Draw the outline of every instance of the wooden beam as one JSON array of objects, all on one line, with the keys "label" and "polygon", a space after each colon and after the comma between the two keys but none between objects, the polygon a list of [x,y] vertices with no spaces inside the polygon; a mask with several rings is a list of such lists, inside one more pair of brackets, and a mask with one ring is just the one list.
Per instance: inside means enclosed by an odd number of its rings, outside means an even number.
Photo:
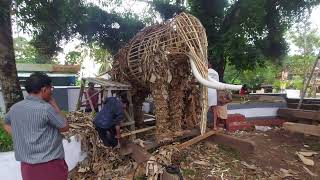
[{"label": "wooden beam", "polygon": [[140,129],[126,133],[121,134],[122,139],[124,137],[125,137],[139,133],[155,129],[157,127],[155,126],[150,126],[152,127],[148,127],[146,128]]},{"label": "wooden beam", "polygon": [[283,124],[284,129],[288,131],[300,133],[311,135],[317,136],[320,137],[320,126],[312,125],[311,125],[296,123],[287,122]]},{"label": "wooden beam", "polygon": [[190,146],[203,140],[215,134],[217,132],[213,131],[208,131],[210,132],[207,132],[202,135],[200,135],[192,139],[181,144],[177,145],[177,148],[180,150],[184,149]]},{"label": "wooden beam", "polygon": [[256,146],[254,142],[249,140],[241,139],[240,138],[229,135],[218,133],[214,134],[216,135],[207,138],[207,141],[208,143],[219,144],[231,147],[244,154],[253,154],[255,150],[255,146]]},{"label": "wooden beam", "polygon": [[128,121],[130,122],[125,122],[120,124],[120,127],[124,127],[133,125],[136,123],[133,121]]},{"label": "wooden beam", "polygon": [[278,115],[278,116],[286,118],[290,120],[291,118],[306,119],[318,121],[320,121],[320,111],[304,110],[294,109],[284,108],[280,108],[277,113]]}]

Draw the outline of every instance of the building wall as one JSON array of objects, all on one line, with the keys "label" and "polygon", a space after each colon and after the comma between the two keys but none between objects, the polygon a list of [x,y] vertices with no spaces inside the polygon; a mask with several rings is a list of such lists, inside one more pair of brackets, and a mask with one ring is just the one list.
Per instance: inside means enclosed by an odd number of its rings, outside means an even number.
[{"label": "building wall", "polygon": [[[55,87],[53,92],[53,96],[60,108],[64,111],[74,111],[76,108],[76,106],[80,90],[80,88],[78,87],[73,86],[69,87]],[[0,91],[0,108],[2,112],[4,112],[5,106],[3,96],[1,90]],[[27,94],[27,93],[24,89],[23,92],[24,96],[28,95]]]}]

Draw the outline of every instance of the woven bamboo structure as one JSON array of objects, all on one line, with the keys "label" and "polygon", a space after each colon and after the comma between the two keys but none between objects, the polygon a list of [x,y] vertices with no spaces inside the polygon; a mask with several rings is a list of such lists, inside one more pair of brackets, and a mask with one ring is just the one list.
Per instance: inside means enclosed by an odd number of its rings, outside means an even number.
[{"label": "woven bamboo structure", "polygon": [[[113,79],[122,82],[129,82],[132,86],[134,90],[133,99],[136,109],[135,113],[137,124],[141,118],[141,110],[142,102],[148,94],[152,95],[155,105],[155,111],[157,127],[157,134],[160,140],[167,137],[172,137],[176,135],[174,132],[178,132],[182,129],[199,124],[199,119],[201,119],[200,127],[202,134],[205,130],[206,126],[207,102],[207,88],[196,84],[192,74],[189,59],[192,59],[203,78],[208,76],[207,65],[207,37],[204,28],[198,19],[191,15],[186,13],[182,13],[161,24],[147,27],[140,31],[126,46],[121,49],[115,57],[112,72]],[[191,121],[189,117],[194,117]],[[190,122],[197,120],[198,118],[198,122]],[[201,111],[198,110],[201,105]]]}]

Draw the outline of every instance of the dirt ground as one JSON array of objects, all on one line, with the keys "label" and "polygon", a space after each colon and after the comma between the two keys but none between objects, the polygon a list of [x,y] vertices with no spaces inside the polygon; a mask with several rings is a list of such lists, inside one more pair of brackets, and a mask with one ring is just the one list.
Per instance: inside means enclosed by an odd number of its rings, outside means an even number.
[{"label": "dirt ground", "polygon": [[[238,132],[231,134],[234,136],[253,141],[256,145],[256,149],[254,154],[240,153],[233,149],[223,146],[207,143],[199,143],[182,152],[181,157],[181,168],[184,179],[313,179],[311,180],[320,179],[320,138],[290,133],[278,128],[263,132],[256,131],[250,132]],[[318,154],[306,158],[314,160],[314,166],[304,165],[295,153],[301,151],[316,151]]]}]

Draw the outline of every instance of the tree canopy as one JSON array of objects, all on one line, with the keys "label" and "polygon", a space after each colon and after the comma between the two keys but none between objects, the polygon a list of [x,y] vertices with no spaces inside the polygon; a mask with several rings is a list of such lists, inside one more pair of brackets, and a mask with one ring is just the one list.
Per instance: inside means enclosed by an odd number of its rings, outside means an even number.
[{"label": "tree canopy", "polygon": [[[249,0],[245,1],[241,0],[230,1],[226,0],[188,0],[188,4],[187,11],[198,17],[206,29],[208,40],[208,60],[218,72],[222,79],[225,67],[227,63],[234,65],[239,70],[252,69],[265,63],[265,60],[273,60],[273,62],[279,62],[287,52],[288,46],[284,38],[284,34],[293,23],[305,15],[306,11],[319,3],[319,0],[307,0],[303,1],[297,0],[260,0],[262,1]],[[167,14],[172,13],[171,18],[176,11],[171,6],[181,7],[181,3],[177,5],[178,0],[158,0],[152,4],[160,8],[156,8],[160,13],[166,15],[164,17],[171,17]]]},{"label": "tree canopy", "polygon": [[[226,65],[229,63],[239,70],[251,69],[264,64],[266,60],[271,60],[278,63],[287,54],[288,46],[284,38],[284,34],[292,24],[305,15],[306,12],[314,6],[319,4],[320,0],[260,0],[262,1],[249,0],[245,1],[241,0],[230,1],[226,0],[188,0],[187,3],[183,0],[153,0],[151,3],[155,11],[160,13],[161,17],[165,20],[182,11],[186,11],[198,17],[206,29],[208,38],[208,60],[219,73],[223,80],[223,75]],[[16,0],[16,14],[23,29],[30,32],[34,35],[32,43],[36,48],[38,52],[49,60],[61,49],[59,45],[62,40],[68,40],[73,37],[78,36],[87,43],[98,42],[101,47],[108,50],[111,54],[115,54],[120,47],[136,34],[138,30],[142,29],[145,25],[141,19],[136,15],[130,12],[119,13],[111,10],[108,11],[95,4],[88,4],[85,0],[54,1],[38,0],[30,1]],[[103,6],[117,5],[121,4],[121,1],[113,1],[99,1]]]},{"label": "tree canopy", "polygon": [[[144,24],[139,20],[137,16],[129,12],[125,12],[121,14],[113,12],[108,12],[93,4],[85,4],[85,1],[81,0],[70,0],[66,1],[58,0],[49,1],[43,0],[36,0],[30,1],[16,0],[15,11],[20,26],[27,32],[33,36],[32,44],[36,48],[37,52],[45,57],[47,62],[50,62],[55,55],[61,50],[60,43],[63,39],[67,41],[78,35],[83,40],[88,43],[98,42],[104,48],[108,50],[112,53],[116,53],[120,46],[122,45],[135,35],[137,31],[143,28]],[[110,3],[118,3],[115,1],[110,1]]]}]

